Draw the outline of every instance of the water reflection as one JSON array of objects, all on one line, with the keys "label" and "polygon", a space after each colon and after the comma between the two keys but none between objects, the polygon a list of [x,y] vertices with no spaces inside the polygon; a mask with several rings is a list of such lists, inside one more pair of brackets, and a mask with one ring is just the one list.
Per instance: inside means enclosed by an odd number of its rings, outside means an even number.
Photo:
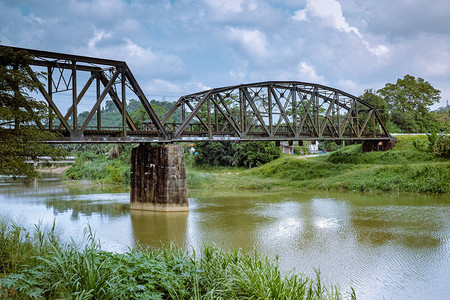
[{"label": "water reflection", "polygon": [[[95,194],[95,196],[89,194],[85,195],[71,196],[45,199],[45,204],[48,209],[52,209],[55,216],[59,214],[70,213],[71,215],[71,219],[75,221],[79,220],[80,214],[86,216],[92,216],[93,214],[97,214],[101,216],[115,217],[126,216],[129,214],[129,194]],[[93,198],[96,200],[89,200]]]},{"label": "water reflection", "polygon": [[136,242],[145,245],[156,247],[160,247],[162,244],[167,245],[173,242],[179,247],[185,246],[184,243],[186,232],[188,212],[172,212],[170,213],[130,210],[131,222],[133,230],[133,235]]},{"label": "water reflection", "polygon": [[53,178],[44,178],[33,186],[25,187],[19,183],[0,183],[0,203],[2,210],[21,216],[32,224],[42,221],[49,224],[55,219],[58,226],[62,228],[67,239],[81,240],[83,228],[89,223],[107,250],[125,251],[136,242],[155,247],[173,242],[178,246],[198,249],[207,244],[215,244],[225,248],[237,247],[249,251],[255,250],[272,258],[279,257],[280,268],[285,272],[295,269],[314,277],[313,268],[320,268],[324,283],[339,283],[344,290],[353,285],[361,299],[380,299],[385,298],[404,299],[415,298],[444,299],[450,292],[447,282],[450,277],[450,195],[336,193],[332,192],[301,192],[293,190],[277,192],[202,193],[190,194],[190,212],[168,213],[129,211],[129,194],[125,191],[107,191],[92,187],[67,186],[63,181]]}]

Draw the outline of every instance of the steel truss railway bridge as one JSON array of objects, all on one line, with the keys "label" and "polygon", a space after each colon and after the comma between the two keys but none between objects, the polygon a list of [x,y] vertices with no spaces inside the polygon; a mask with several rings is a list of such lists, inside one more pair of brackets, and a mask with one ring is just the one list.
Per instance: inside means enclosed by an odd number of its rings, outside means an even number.
[{"label": "steel truss railway bridge", "polygon": [[[340,90],[317,84],[293,81],[269,81],[216,88],[180,97],[162,119],[158,117],[126,62],[113,60],[11,47],[14,50],[28,52],[33,58],[26,69],[30,77],[38,86],[41,99],[45,101],[54,116],[37,123],[40,129],[59,133],[59,138],[48,142],[55,143],[168,143],[190,141],[252,141],[256,140],[277,141],[359,141],[386,142],[392,139],[378,112],[373,106],[359,98]],[[108,98],[112,100],[122,116],[122,126],[118,128],[102,128],[101,105]],[[137,98],[143,106],[150,121],[139,127],[127,112],[127,102],[129,98]],[[80,121],[80,103],[90,108],[87,115]],[[181,122],[175,123],[172,118],[177,111],[181,112]],[[44,71],[45,76],[37,76]],[[93,96],[87,97],[88,92]]]},{"label": "steel truss railway bridge", "polygon": [[[180,97],[163,118],[158,117],[126,62],[28,49],[10,47],[16,51],[26,51],[33,57],[25,68],[29,76],[37,85],[39,92],[35,98],[42,98],[49,106],[49,115],[47,119],[38,121],[37,125],[41,130],[59,133],[58,138],[45,142],[58,144],[65,143],[135,143],[140,145],[132,150],[130,197],[130,209],[165,211],[188,211],[188,199],[183,148],[175,143],[198,141],[299,141],[310,141],[363,142],[363,151],[391,149],[393,140],[375,108],[361,99],[340,90],[317,84],[293,81],[271,81],[216,88]],[[108,99],[112,100],[121,116],[121,128],[105,128],[102,124],[102,103]],[[149,121],[139,127],[127,111],[127,97],[137,98],[144,108]],[[89,108],[87,113],[80,114],[80,107]],[[158,147],[150,143],[160,143]]]}]

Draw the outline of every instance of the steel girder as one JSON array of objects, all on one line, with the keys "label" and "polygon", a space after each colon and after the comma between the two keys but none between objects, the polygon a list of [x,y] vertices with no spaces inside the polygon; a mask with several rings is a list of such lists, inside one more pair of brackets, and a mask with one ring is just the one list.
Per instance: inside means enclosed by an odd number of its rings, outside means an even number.
[{"label": "steel girder", "polygon": [[[125,143],[195,141],[230,141],[272,140],[279,141],[308,140],[360,140],[392,140],[376,109],[357,97],[337,89],[317,84],[293,81],[271,81],[222,87],[183,96],[178,100],[163,118],[159,120],[126,62],[28,49],[9,47],[14,50],[27,52],[34,57],[27,68],[28,74],[38,85],[41,96],[47,103],[56,120],[51,117],[45,122],[37,124],[41,129],[60,132],[61,136],[55,143],[65,142],[69,143],[88,142],[94,143],[121,142]],[[146,130],[139,130],[126,111],[126,91],[131,91],[141,102],[151,121]],[[102,128],[100,106],[107,96],[111,99],[122,116],[122,128]],[[82,123],[78,119],[78,106],[91,88],[95,90],[95,99]],[[71,104],[64,114],[61,108],[59,94],[70,92]],[[176,110],[181,110],[182,124],[169,122]],[[47,83],[43,83],[34,69],[45,68]],[[77,85],[83,80],[82,88],[78,94]],[[91,125],[95,115],[97,120],[95,127]]]},{"label": "steel girder", "polygon": [[[178,109],[182,109],[184,121],[178,127],[173,129],[171,137],[174,140],[278,140],[387,140],[391,138],[376,109],[368,103],[359,98],[340,90],[318,84],[290,81],[270,81],[217,88],[181,97],[163,119],[161,123],[165,124]],[[194,123],[201,128],[193,128]]]},{"label": "steel girder", "polygon": [[[126,110],[126,94],[131,91],[141,102],[155,130],[154,135],[156,139],[167,140],[167,134],[127,64],[122,61],[104,59],[29,49],[13,47],[7,47],[16,51],[25,51],[33,57],[26,70],[31,78],[37,85],[40,93],[56,120],[51,115],[44,125],[38,124],[41,129],[60,132],[61,136],[58,141],[65,142],[105,141],[107,140],[128,141],[127,135],[135,136],[139,131],[136,125]],[[111,98],[122,117],[122,127],[118,130],[105,130],[101,125],[101,113],[100,106],[107,96]],[[88,114],[82,123],[78,121],[79,105],[90,89],[95,90],[95,100]],[[65,99],[59,95],[70,93],[71,103],[64,113],[61,107]],[[95,129],[89,128],[90,123],[95,115],[97,120]],[[83,88],[78,94],[77,87],[82,79],[84,83]],[[41,82],[41,79],[46,77],[46,82]],[[94,81],[96,81],[95,87],[91,87]],[[43,72],[46,76],[40,76]],[[83,77],[88,79],[84,82]]]}]

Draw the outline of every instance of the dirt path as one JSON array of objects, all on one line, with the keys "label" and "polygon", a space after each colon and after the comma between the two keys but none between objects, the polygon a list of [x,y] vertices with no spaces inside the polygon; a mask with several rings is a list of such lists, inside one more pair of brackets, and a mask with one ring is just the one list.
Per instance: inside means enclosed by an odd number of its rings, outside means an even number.
[{"label": "dirt path", "polygon": [[63,167],[53,168],[37,169],[38,172],[43,173],[51,173],[60,174],[64,172],[66,170],[72,166],[67,166]]}]

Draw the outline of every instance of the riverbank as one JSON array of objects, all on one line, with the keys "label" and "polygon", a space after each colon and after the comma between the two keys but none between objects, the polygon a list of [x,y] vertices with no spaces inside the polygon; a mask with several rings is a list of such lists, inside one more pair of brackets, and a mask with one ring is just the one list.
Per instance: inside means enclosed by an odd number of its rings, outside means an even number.
[{"label": "riverbank", "polygon": [[72,166],[65,166],[63,167],[59,167],[41,168],[36,170],[40,173],[44,173],[48,174],[49,173],[58,174],[62,174]]},{"label": "riverbank", "polygon": [[[0,224],[0,298],[17,299],[39,298],[126,299],[252,299],[341,299],[342,295],[336,286],[327,288],[321,284],[319,272],[315,279],[296,274],[282,275],[276,261],[272,261],[255,253],[247,254],[237,249],[226,252],[217,247],[204,247],[200,253],[190,253],[172,246],[157,249],[136,247],[125,253],[103,252],[90,227],[84,229],[88,243],[82,250],[73,244],[65,244],[59,241],[53,226],[50,230],[43,230],[39,225],[32,233],[3,217]],[[354,290],[350,296],[355,300]]]},{"label": "riverbank", "polygon": [[230,190],[235,189],[276,189],[291,188],[319,190],[358,191],[386,191],[424,193],[450,193],[450,160],[438,157],[430,153],[420,151],[414,148],[411,142],[417,136],[399,136],[397,146],[392,150],[384,152],[377,152],[361,153],[361,145],[350,145],[328,155],[323,155],[315,157],[285,156],[262,166],[252,169],[216,168],[191,168],[188,172],[189,186],[194,189]]},{"label": "riverbank", "polygon": [[[186,166],[188,189],[193,190],[265,190],[291,188],[317,190],[360,191],[383,191],[425,193],[450,193],[450,160],[416,149],[413,145],[414,138],[426,142],[427,136],[417,136],[405,135],[397,136],[398,142],[394,149],[384,152],[374,152],[362,153],[360,145],[352,145],[344,147],[328,155],[310,156],[290,156],[286,155],[267,164],[252,169],[227,167],[200,167],[190,163]],[[91,180],[96,185],[121,185],[128,189],[130,181],[130,170],[128,158],[123,160],[110,160],[101,155],[96,156],[88,153],[78,156],[76,164],[65,172],[66,179]]]}]

